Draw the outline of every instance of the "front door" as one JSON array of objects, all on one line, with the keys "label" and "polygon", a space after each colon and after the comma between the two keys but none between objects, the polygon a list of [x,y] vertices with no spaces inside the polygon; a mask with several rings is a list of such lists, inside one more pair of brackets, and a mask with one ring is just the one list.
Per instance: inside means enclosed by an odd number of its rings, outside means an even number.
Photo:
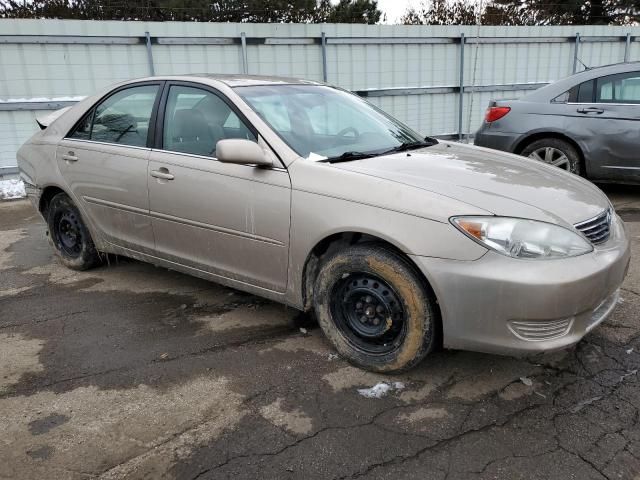
[{"label": "front door", "polygon": [[147,186],[148,178],[148,159],[150,150],[147,146],[149,126],[156,99],[160,89],[160,83],[149,83],[131,86],[118,90],[89,111],[71,133],[57,146],[56,159],[60,170],[79,207],[104,240],[114,245],[145,253],[154,253],[154,240],[149,211]]},{"label": "front door", "polygon": [[168,85],[162,102],[164,114],[159,118],[159,139],[162,143],[161,148],[151,152],[149,167],[149,194],[150,210],[158,255],[167,260],[206,271],[218,276],[279,292],[286,290],[288,258],[291,186],[287,171],[283,168],[262,168],[245,165],[224,164],[215,159],[215,148],[217,141],[227,138],[242,138],[257,141],[257,134],[224,96],[214,90],[182,83]]}]

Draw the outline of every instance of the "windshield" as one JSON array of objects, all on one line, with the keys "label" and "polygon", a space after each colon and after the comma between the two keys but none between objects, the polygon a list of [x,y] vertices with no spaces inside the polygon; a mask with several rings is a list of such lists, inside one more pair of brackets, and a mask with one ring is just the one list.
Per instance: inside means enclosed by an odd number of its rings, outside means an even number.
[{"label": "windshield", "polygon": [[424,142],[421,136],[409,128],[355,95],[330,87],[318,85],[270,85],[266,86],[235,87],[235,91],[275,130],[289,146],[301,156],[313,160],[339,157],[343,155],[382,152],[388,151],[406,144],[414,144]]}]

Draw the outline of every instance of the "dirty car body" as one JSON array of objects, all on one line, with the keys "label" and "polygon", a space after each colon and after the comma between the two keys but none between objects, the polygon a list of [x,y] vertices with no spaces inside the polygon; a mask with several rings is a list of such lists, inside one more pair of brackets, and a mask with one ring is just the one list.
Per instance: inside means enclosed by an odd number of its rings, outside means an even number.
[{"label": "dirty car body", "polygon": [[152,77],[123,83],[87,98],[50,123],[18,151],[18,163],[31,200],[48,222],[55,250],[66,265],[80,270],[96,264],[103,253],[120,254],[201,277],[305,310],[314,310],[323,330],[342,355],[363,368],[386,372],[409,368],[438,346],[509,354],[558,349],[575,343],[612,312],[629,263],[629,246],[624,225],[603,193],[584,179],[534,161],[491,150],[424,138],[356,96],[329,86],[293,79],[227,76]]}]

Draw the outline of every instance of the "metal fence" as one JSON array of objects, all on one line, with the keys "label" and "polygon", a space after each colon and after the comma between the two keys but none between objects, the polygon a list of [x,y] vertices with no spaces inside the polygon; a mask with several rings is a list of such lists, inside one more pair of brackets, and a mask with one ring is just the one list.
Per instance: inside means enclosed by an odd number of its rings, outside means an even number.
[{"label": "metal fence", "polygon": [[640,27],[470,27],[262,24],[107,22],[41,20],[0,20],[0,173],[14,171],[16,149],[35,131],[34,117],[43,111],[62,108],[105,85],[126,79],[156,74],[203,73],[243,73],[294,76],[332,83],[356,92],[424,134],[462,137],[476,130],[489,99],[515,97],[583,68],[583,64],[593,66],[640,59]]}]

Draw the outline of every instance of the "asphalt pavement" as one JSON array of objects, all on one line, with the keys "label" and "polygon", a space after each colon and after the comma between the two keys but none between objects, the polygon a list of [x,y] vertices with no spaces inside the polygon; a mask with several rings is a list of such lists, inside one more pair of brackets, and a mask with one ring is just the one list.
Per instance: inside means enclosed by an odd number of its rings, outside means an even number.
[{"label": "asphalt pavement", "polygon": [[[201,479],[509,479],[640,479],[640,387],[640,187],[609,187],[607,191],[627,224],[635,253],[616,313],[573,349],[524,359],[457,351],[437,352],[407,374],[387,376],[360,371],[336,356],[316,325],[293,310],[253,296],[161,268],[121,258],[89,272],[69,271],[57,263],[46,240],[44,222],[27,201],[0,202],[0,479],[152,478]],[[386,395],[370,397],[372,387],[382,382],[388,383]]]}]

